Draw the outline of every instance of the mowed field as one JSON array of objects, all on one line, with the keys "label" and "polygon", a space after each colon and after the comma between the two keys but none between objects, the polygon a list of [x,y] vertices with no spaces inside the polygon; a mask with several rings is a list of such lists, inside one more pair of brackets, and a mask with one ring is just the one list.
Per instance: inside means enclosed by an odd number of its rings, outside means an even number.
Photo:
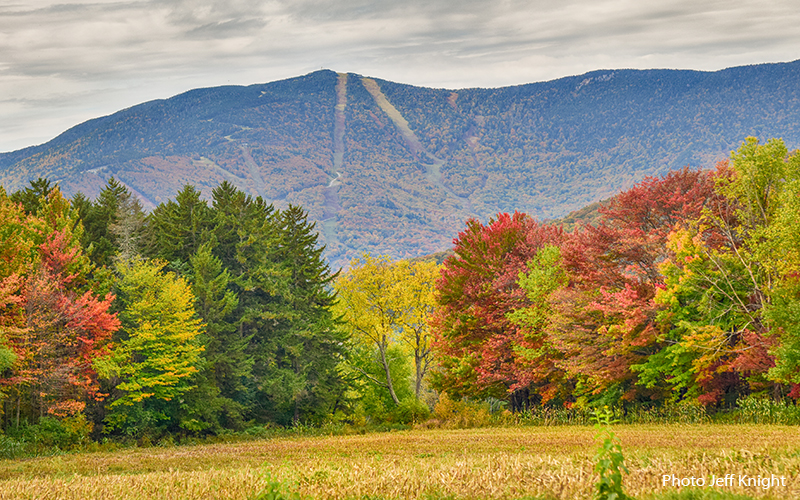
[{"label": "mowed field", "polygon": [[[590,499],[596,477],[593,458],[597,444],[593,427],[518,427],[459,430],[420,430],[340,436],[284,438],[239,443],[130,449],[111,453],[77,453],[52,457],[0,462],[0,499],[42,498],[53,499],[253,499],[273,479],[292,485],[292,490],[317,499],[368,498],[532,498]],[[757,498],[800,499],[800,427],[761,425],[672,425],[615,425],[631,475],[624,478],[625,491],[641,499],[677,493],[679,488],[661,483],[665,473],[679,478],[734,474],[737,480],[716,490]],[[739,486],[738,476],[767,477],[784,475],[786,485],[766,488]]]}]

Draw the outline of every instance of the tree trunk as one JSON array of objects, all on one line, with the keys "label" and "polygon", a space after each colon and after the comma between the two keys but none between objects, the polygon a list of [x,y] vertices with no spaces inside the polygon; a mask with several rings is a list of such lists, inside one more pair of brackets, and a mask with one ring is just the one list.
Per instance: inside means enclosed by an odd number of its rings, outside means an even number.
[{"label": "tree trunk", "polygon": [[415,399],[418,401],[420,397],[422,378],[423,374],[422,373],[422,360],[419,355],[415,355],[415,367],[416,371],[415,376],[416,377],[415,382]]},{"label": "tree trunk", "polygon": [[386,342],[384,337],[383,345],[379,345],[379,351],[381,355],[381,360],[385,371],[387,382],[387,387],[393,400],[396,405],[401,404],[395,392],[393,387],[393,383],[387,358],[386,357]]}]

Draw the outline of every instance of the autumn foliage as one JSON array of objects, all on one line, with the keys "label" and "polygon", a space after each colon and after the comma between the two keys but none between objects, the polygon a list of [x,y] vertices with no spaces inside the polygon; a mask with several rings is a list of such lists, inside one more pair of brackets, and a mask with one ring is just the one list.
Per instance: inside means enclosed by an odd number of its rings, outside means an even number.
[{"label": "autumn foliage", "polygon": [[486,223],[470,218],[441,266],[432,260],[398,261],[364,254],[342,272],[333,272],[323,258],[317,229],[300,206],[281,210],[224,182],[213,190],[210,203],[191,185],[148,215],[123,184],[112,179],[94,203],[79,195],[67,201],[58,188],[41,179],[10,197],[0,188],[0,399],[3,431],[55,420],[103,435],[141,438],[218,433],[251,425],[383,421],[414,422],[428,415],[438,397],[506,400],[512,412],[538,406],[659,405],[681,402],[731,408],[742,396],[765,395],[775,399],[800,397],[800,158],[777,139],[763,144],[751,138],[713,171],[683,169],[645,180],[601,204],[597,215],[568,231],[558,223],[541,222],[521,212],[501,213]]},{"label": "autumn foliage", "polygon": [[507,395],[515,408],[553,401],[564,405],[692,400],[706,404],[733,403],[740,396],[767,391],[772,396],[786,395],[799,380],[795,360],[793,312],[798,300],[796,264],[786,261],[798,248],[795,217],[788,216],[798,194],[798,155],[790,155],[779,140],[760,145],[750,138],[728,162],[721,162],[715,171],[679,170],[658,178],[649,178],[602,204],[600,217],[568,234],[553,225],[540,224],[521,213],[501,214],[485,225],[471,219],[455,241],[454,255],[446,261],[438,287],[439,307],[432,321],[441,368],[437,375],[438,387],[463,396]]},{"label": "autumn foliage", "polygon": [[9,238],[5,241],[14,245],[17,253],[4,253],[6,266],[0,289],[0,324],[3,328],[3,350],[14,354],[3,358],[3,383],[7,418],[34,415],[72,416],[81,412],[89,401],[97,398],[98,380],[92,361],[105,353],[105,347],[113,332],[119,328],[119,319],[109,308],[114,298],[112,294],[99,295],[88,281],[92,267],[80,246],[81,230],[68,203],[56,189],[42,200],[38,215],[25,214],[21,206],[15,205],[0,191],[0,206],[9,217],[5,219],[3,231]]},{"label": "autumn foliage", "polygon": [[546,383],[551,366],[535,366],[518,352],[517,347],[537,348],[538,340],[526,336],[524,330],[507,318],[507,313],[527,304],[525,292],[518,285],[519,274],[526,269],[526,263],[545,245],[560,241],[563,233],[558,228],[540,224],[522,213],[516,212],[512,215],[502,214],[485,225],[476,220],[468,221],[466,230],[459,233],[454,249],[455,255],[447,260],[437,287],[439,292],[439,307],[432,320],[438,335],[437,343],[442,369],[439,373],[439,385],[455,395],[502,395],[507,391],[526,390],[531,384]]}]

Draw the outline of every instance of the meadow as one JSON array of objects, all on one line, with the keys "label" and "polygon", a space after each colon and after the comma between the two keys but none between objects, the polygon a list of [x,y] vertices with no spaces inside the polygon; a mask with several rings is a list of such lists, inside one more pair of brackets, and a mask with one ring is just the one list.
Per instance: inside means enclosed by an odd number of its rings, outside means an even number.
[{"label": "meadow", "polygon": [[[284,437],[235,443],[134,448],[108,452],[83,452],[0,462],[0,499],[46,498],[51,499],[253,499],[268,490],[282,490],[287,499],[291,493],[318,499],[442,498],[463,499],[591,499],[596,479],[594,455],[598,444],[591,426],[518,426],[457,430],[439,429],[309,437]],[[624,479],[625,492],[640,499],[731,499],[752,498],[777,499],[800,498],[800,434],[797,427],[774,425],[671,424],[667,425],[618,425],[612,428],[621,441],[629,473]],[[735,475],[728,486],[694,489],[662,484],[664,476],[707,478]],[[765,477],[785,476],[785,485],[768,488],[738,485],[738,476]]]}]

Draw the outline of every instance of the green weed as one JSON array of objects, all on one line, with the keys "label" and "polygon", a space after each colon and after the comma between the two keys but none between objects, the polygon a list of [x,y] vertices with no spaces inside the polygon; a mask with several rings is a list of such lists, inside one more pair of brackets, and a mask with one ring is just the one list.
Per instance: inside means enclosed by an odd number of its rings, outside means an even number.
[{"label": "green weed", "polygon": [[613,418],[613,412],[604,406],[603,410],[594,412],[597,432],[595,439],[602,440],[594,458],[595,464],[594,471],[599,474],[600,478],[596,485],[595,500],[624,500],[631,499],[623,492],[622,483],[622,473],[629,474],[630,472],[624,464],[624,459],[620,442],[610,427],[612,423],[618,423]]}]

